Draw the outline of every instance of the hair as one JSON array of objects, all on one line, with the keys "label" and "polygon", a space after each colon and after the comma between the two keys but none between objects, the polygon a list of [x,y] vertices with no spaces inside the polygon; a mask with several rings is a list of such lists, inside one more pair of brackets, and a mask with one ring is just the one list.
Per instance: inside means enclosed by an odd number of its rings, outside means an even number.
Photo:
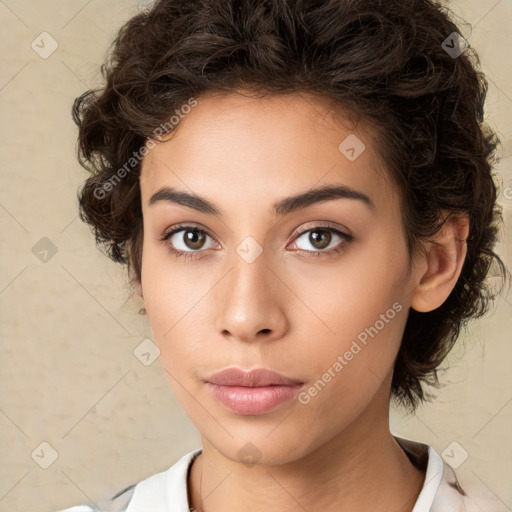
[{"label": "hair", "polygon": [[410,308],[394,370],[390,393],[397,403],[412,411],[422,402],[431,399],[425,385],[439,386],[438,369],[469,320],[483,315],[497,294],[486,279],[492,265],[498,264],[498,275],[506,281],[508,269],[493,251],[502,217],[492,172],[500,139],[482,120],[488,83],[479,66],[478,54],[470,47],[452,57],[442,43],[459,31],[446,7],[432,0],[258,0],[159,0],[148,10],[136,14],[117,32],[100,71],[106,83],[75,98],[71,114],[78,127],[78,162],[91,173],[78,193],[80,219],[91,226],[97,243],[104,245],[111,260],[127,265],[132,282],[140,282],[143,232],[139,177],[142,162],[133,156],[144,152],[144,144],[156,139],[155,135],[172,114],[187,110],[182,106],[208,92],[234,93],[241,89],[261,94],[310,93],[326,98],[353,114],[368,121],[379,130],[378,151],[399,194],[409,255],[412,259],[424,241],[431,241],[447,219],[441,212],[469,215],[466,257],[458,280],[446,301],[432,312],[418,312]]}]

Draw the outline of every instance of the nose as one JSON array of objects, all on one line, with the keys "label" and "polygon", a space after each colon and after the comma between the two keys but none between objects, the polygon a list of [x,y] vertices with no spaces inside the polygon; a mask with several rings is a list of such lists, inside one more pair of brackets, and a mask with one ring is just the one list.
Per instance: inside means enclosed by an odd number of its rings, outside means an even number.
[{"label": "nose", "polygon": [[276,271],[272,269],[264,251],[253,262],[248,262],[236,253],[232,259],[232,264],[228,272],[218,285],[216,292],[212,298],[214,302],[216,321],[216,327],[223,337],[244,342],[263,341],[271,341],[283,337],[288,327],[288,319],[285,305],[290,303],[290,291],[277,276]]}]

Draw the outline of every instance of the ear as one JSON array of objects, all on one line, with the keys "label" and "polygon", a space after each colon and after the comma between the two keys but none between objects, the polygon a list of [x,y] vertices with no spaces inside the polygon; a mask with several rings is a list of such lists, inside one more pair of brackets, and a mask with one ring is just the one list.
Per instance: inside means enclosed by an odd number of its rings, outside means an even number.
[{"label": "ear", "polygon": [[416,286],[412,292],[411,307],[418,312],[428,312],[434,310],[444,303],[455,286],[460,275],[467,252],[466,240],[469,232],[469,218],[467,214],[450,214],[433,241],[425,244],[422,263],[419,267],[419,274]]}]

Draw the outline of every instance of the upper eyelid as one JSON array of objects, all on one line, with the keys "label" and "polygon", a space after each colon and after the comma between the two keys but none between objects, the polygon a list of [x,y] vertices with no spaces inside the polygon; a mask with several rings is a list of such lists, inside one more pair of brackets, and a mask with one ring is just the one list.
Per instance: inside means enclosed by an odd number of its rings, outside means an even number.
[{"label": "upper eyelid", "polygon": [[[317,229],[325,229],[330,230],[348,239],[352,239],[352,235],[344,228],[328,223],[324,225],[320,224],[321,221],[317,221],[313,225],[297,230],[292,233],[294,240],[308,232]],[[214,240],[216,239],[210,234],[206,228],[193,224],[178,224],[165,232],[161,237],[161,241],[168,241],[171,236],[181,231],[185,231],[190,228],[199,230]],[[203,252],[200,250],[196,251],[190,251],[193,252]]]},{"label": "upper eyelid", "polygon": [[348,229],[336,224],[327,221],[323,221],[327,224],[321,224],[322,221],[318,221],[317,222],[295,231],[294,230],[293,236],[298,236],[315,229],[327,229],[331,230],[336,231],[348,237],[351,235]]},{"label": "upper eyelid", "polygon": [[205,233],[209,236],[213,238],[209,233],[207,229],[199,225],[191,224],[178,224],[166,230],[165,231],[161,238],[164,238],[176,233],[177,232],[189,229],[196,229]]}]

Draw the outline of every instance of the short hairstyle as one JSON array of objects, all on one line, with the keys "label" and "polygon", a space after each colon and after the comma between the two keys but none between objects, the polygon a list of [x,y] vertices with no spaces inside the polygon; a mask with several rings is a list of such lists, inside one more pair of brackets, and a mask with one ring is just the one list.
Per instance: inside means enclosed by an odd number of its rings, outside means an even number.
[{"label": "short hairstyle", "polygon": [[[447,8],[433,0],[258,0],[159,0],[149,9],[135,15],[119,29],[100,70],[106,82],[97,89],[90,89],[74,100],[72,115],[78,127],[78,161],[90,174],[78,193],[80,218],[91,226],[97,243],[104,245],[111,260],[127,265],[133,283],[140,280],[143,232],[139,179],[141,159],[135,157],[147,141],[155,139],[155,131],[192,99],[213,91],[236,92],[241,89],[263,95],[304,92],[323,96],[350,113],[373,123],[378,132],[378,152],[400,196],[403,225],[411,262],[422,241],[431,241],[446,220],[441,212],[468,213],[470,223],[466,258],[456,286],[443,304],[431,312],[409,311],[403,338],[395,363],[391,391],[393,398],[412,412],[422,402],[432,398],[425,385],[439,386],[438,369],[469,319],[482,316],[498,293],[485,280],[493,263],[498,265],[498,275],[506,280],[508,270],[494,250],[502,217],[492,172],[500,139],[482,119],[488,84],[474,49],[460,46],[461,36]],[[450,48],[463,52],[455,55]]]}]

